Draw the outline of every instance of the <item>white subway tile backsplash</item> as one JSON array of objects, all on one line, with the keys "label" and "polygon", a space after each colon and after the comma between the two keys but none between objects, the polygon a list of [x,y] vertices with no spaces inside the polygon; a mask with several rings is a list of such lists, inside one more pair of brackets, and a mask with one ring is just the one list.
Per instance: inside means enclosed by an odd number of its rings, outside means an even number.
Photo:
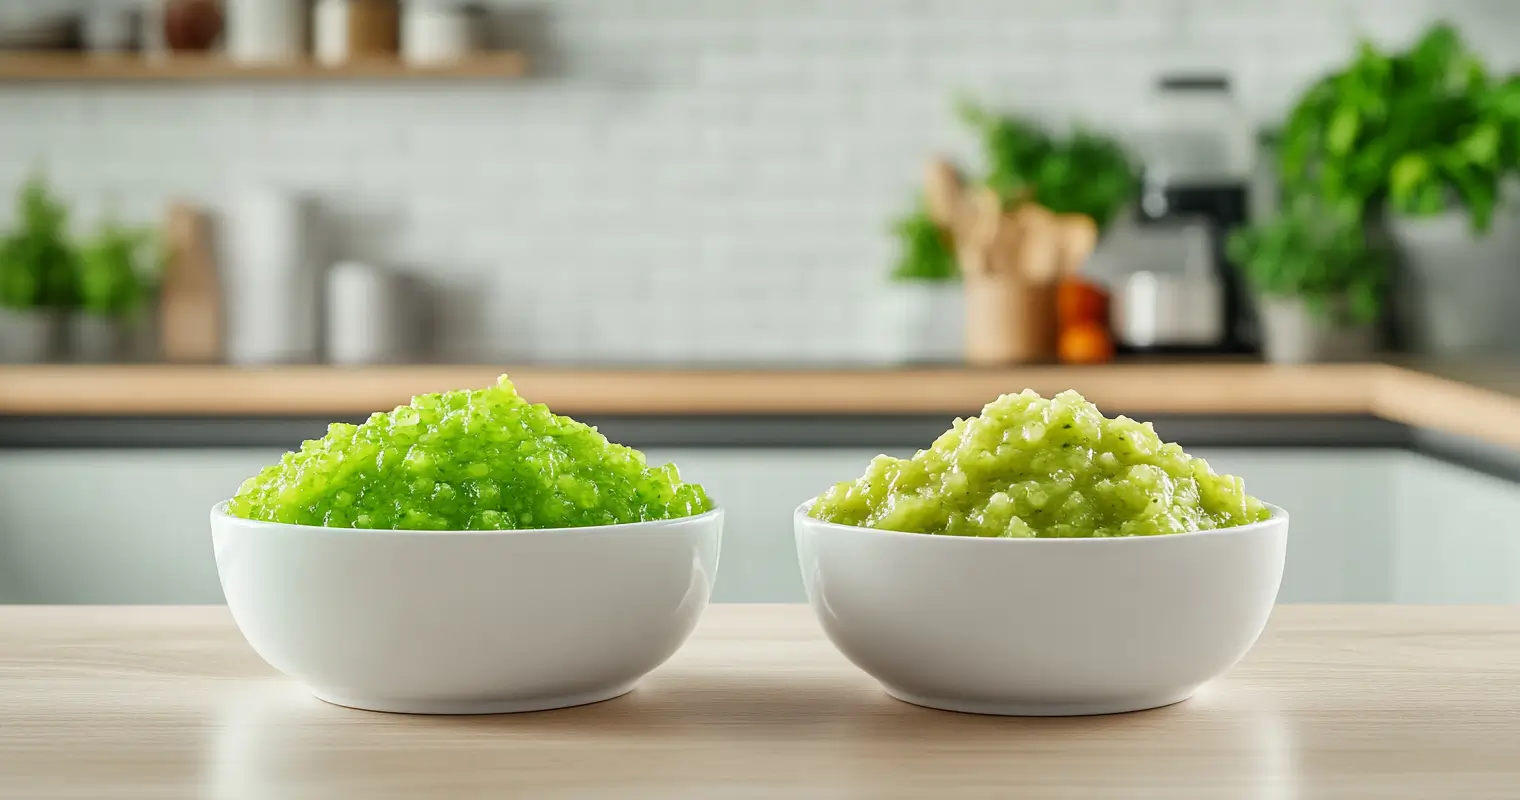
[{"label": "white subway tile backsplash", "polygon": [[0,192],[11,190],[41,164],[87,225],[111,208],[126,216],[154,219],[171,199],[196,198],[215,208],[242,186],[275,183],[313,192],[330,222],[336,253],[391,264],[427,279],[439,296],[438,345],[447,360],[524,358],[575,361],[679,360],[838,361],[864,352],[869,301],[896,254],[889,223],[910,208],[925,158],[938,152],[974,162],[979,148],[952,116],[956,92],[1060,123],[1076,120],[1128,130],[1140,120],[1156,73],[1175,68],[1223,68],[1235,73],[1242,105],[1264,121],[1279,113],[1305,83],[1349,54],[1356,35],[1399,42],[1440,15],[1452,20],[1499,66],[1520,64],[1520,4],[1495,0],[1065,0],[754,0],[750,2],[553,0],[531,6],[499,5],[542,20],[549,71],[524,82],[408,84],[0,85]]}]

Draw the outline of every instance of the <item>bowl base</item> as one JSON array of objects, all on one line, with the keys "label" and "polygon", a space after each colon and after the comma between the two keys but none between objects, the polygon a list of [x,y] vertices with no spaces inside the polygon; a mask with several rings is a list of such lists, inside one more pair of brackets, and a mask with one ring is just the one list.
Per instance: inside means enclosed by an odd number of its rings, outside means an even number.
[{"label": "bowl base", "polygon": [[932,709],[983,715],[1041,717],[1082,716],[1118,714],[1153,709],[1171,705],[1187,700],[1198,690],[1196,685],[1178,691],[1084,703],[1053,703],[1049,704],[987,700],[934,698],[904,691],[883,685],[884,692],[899,701]]},{"label": "bowl base", "polygon": [[358,696],[307,687],[317,699],[334,705],[360,710],[402,714],[427,715],[482,715],[523,713],[572,707],[607,701],[628,693],[635,687],[636,681],[609,688],[571,695],[505,700],[492,699],[450,700],[410,698],[386,698]]}]

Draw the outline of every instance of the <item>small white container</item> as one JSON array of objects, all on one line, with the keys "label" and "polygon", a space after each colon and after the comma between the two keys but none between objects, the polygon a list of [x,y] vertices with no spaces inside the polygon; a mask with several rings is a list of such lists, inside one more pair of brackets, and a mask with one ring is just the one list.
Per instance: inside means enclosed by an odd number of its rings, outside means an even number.
[{"label": "small white container", "polygon": [[399,283],[395,277],[384,270],[359,262],[340,262],[329,269],[326,282],[327,286],[326,343],[329,362],[342,365],[363,365],[397,363],[404,359],[409,320],[401,307]]},{"label": "small white container", "polygon": [[465,6],[449,0],[409,0],[403,9],[401,31],[401,49],[404,62],[416,65],[433,65],[457,62],[474,52],[478,46],[476,20]]},{"label": "small white container", "polygon": [[272,63],[294,61],[304,57],[306,33],[306,5],[304,0],[229,0],[226,6],[226,31],[227,51],[232,60],[245,63]]},{"label": "small white container", "polygon": [[944,710],[998,715],[1061,716],[1119,713],[1159,707],[1189,699],[1200,686],[1227,671],[1251,649],[1269,620],[1284,572],[1289,515],[1275,506],[1268,521],[1230,528],[1170,535],[1077,539],[999,539],[906,533],[833,524],[808,517],[809,502],[795,511],[795,535],[804,586],[825,634],[850,661],[880,682],[887,693],[905,702]]},{"label": "small white container", "polygon": [[116,4],[99,4],[86,13],[83,24],[83,37],[86,48],[90,53],[100,55],[116,55],[132,52],[138,48],[141,21],[139,11],[133,7]]},{"label": "small white container", "polygon": [[960,280],[949,281],[894,281],[881,290],[874,310],[876,327],[873,348],[885,363],[904,364],[956,363],[965,360],[965,288]]},{"label": "small white container", "polygon": [[718,566],[723,510],[678,519],[587,528],[461,532],[343,529],[259,522],[229,516],[223,502],[211,511],[212,545],[230,614],[254,651],[274,668],[305,685],[318,698],[338,705],[369,710],[421,714],[489,714],[543,710],[597,702],[628,693],[642,677],[671,657],[689,636],[709,602]]},{"label": "small white container", "polygon": [[349,59],[349,0],[318,0],[313,10],[313,48],[315,60],[319,63],[330,66],[341,64]]}]

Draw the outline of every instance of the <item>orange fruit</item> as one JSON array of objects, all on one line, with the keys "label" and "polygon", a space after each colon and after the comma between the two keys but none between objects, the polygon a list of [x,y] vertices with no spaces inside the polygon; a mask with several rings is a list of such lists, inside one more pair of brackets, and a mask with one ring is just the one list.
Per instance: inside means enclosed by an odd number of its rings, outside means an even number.
[{"label": "orange fruit", "polygon": [[1088,321],[1065,327],[1060,332],[1058,344],[1058,355],[1061,362],[1068,364],[1101,364],[1110,361],[1114,354],[1114,344],[1111,336],[1106,327],[1096,322]]},{"label": "orange fruit", "polygon": [[1095,323],[1106,325],[1108,317],[1109,297],[1108,293],[1102,286],[1074,277],[1063,278],[1057,288],[1057,316],[1062,328],[1074,327],[1082,323]]}]

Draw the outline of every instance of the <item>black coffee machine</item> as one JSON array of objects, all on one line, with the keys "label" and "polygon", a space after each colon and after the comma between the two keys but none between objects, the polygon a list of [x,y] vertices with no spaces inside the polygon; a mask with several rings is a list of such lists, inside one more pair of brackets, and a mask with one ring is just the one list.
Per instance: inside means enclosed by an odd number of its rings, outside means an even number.
[{"label": "black coffee machine", "polygon": [[1224,75],[1166,75],[1158,80],[1152,104],[1157,122],[1147,133],[1145,166],[1136,217],[1141,224],[1172,223],[1185,220],[1206,222],[1210,230],[1214,265],[1222,293],[1223,329],[1217,344],[1169,349],[1216,353],[1251,354],[1259,351],[1256,317],[1244,276],[1225,254],[1228,234],[1249,221],[1251,187],[1257,153],[1255,131],[1235,107],[1230,80]]}]

